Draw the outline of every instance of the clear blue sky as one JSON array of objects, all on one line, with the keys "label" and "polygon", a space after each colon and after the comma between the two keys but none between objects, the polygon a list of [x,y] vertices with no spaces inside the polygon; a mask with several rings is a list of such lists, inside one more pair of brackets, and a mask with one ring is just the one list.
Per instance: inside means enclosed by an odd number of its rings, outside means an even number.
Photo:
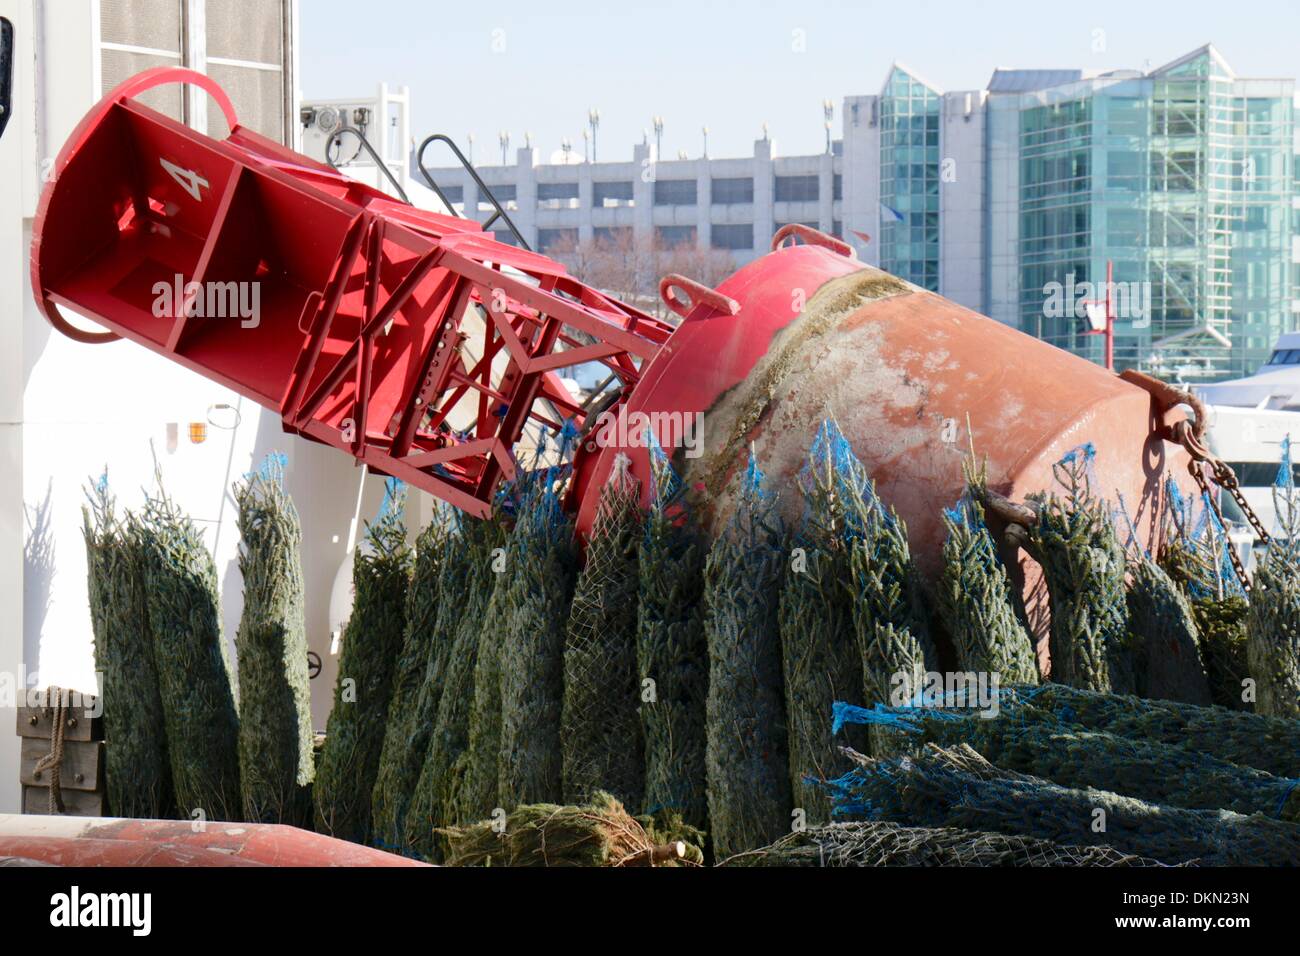
[{"label": "clear blue sky", "polygon": [[892,2],[672,0],[643,4],[565,0],[490,3],[405,0],[301,0],[301,86],[306,98],[366,95],[382,80],[412,88],[414,133],[447,132],[461,144],[472,131],[479,163],[499,162],[498,131],[507,129],[516,149],[528,129],[545,159],[567,135],[580,153],[587,111],[600,109],[599,159],[626,159],[655,114],[665,117],[664,155],[699,155],[703,125],[708,125],[711,156],[749,155],[765,120],[782,155],[816,151],[824,146],[821,101],[878,91],[890,64],[897,59],[943,90],[980,89],[995,66],[1097,70],[1154,67],[1212,41],[1240,76],[1295,77],[1300,73],[1300,0],[1185,1],[1093,0],[1087,3],[896,0]]}]

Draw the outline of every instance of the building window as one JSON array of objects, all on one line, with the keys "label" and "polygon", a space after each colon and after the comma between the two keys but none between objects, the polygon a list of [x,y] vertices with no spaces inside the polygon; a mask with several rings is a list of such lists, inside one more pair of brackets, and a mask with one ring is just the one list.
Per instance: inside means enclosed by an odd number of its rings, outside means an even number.
[{"label": "building window", "polygon": [[[494,185],[488,184],[488,189],[504,210],[509,211],[517,210],[517,188],[515,184],[504,184]],[[479,195],[479,210],[486,212],[495,210],[484,194]]]},{"label": "building window", "polygon": [[578,204],[579,189],[577,182],[563,182],[559,183],[537,183],[537,202],[539,207],[548,208],[577,208]]},{"label": "building window", "polygon": [[628,206],[634,205],[634,184],[630,182],[593,182],[593,204],[594,208]]},{"label": "building window", "polygon": [[544,253],[573,249],[578,243],[578,230],[574,228],[552,228],[538,230],[538,250]]},{"label": "building window", "polygon": [[835,219],[832,224],[832,234],[836,237],[843,238],[843,224],[842,220]]},{"label": "building window", "polygon": [[514,234],[506,227],[501,229],[494,229],[491,233],[492,238],[498,242],[508,245],[518,247],[519,243]]},{"label": "building window", "polygon": [[774,227],[773,233],[774,235],[787,225],[797,224],[809,227],[813,229],[820,229],[818,221],[797,221],[795,222],[777,222]]},{"label": "building window", "polygon": [[631,242],[633,232],[631,227],[625,226],[616,226],[614,227],[595,227],[593,231],[593,239],[596,244],[603,247],[623,248]]},{"label": "building window", "polygon": [[752,176],[740,178],[714,178],[711,182],[711,202],[716,205],[728,205],[753,203],[754,189]]},{"label": "building window", "polygon": [[817,201],[819,197],[819,175],[775,176],[774,199],[778,202],[794,202]]},{"label": "building window", "polygon": [[832,199],[837,201],[842,200],[843,186],[843,176],[839,173],[833,174],[833,192]]},{"label": "building window", "polygon": [[713,248],[735,250],[751,250],[754,245],[753,236],[754,232],[752,222],[742,224],[712,224],[711,229],[711,244]]},{"label": "building window", "polygon": [[695,246],[697,239],[697,230],[695,226],[661,226],[655,228],[655,240],[658,247],[662,249],[671,249],[686,246]]},{"label": "building window", "polygon": [[654,187],[654,205],[695,205],[697,201],[697,181],[693,179],[682,180],[656,180]]},{"label": "building window", "polygon": [[463,192],[463,185],[450,186],[442,185],[440,188],[448,203],[453,204],[458,204],[463,203],[464,199]]}]

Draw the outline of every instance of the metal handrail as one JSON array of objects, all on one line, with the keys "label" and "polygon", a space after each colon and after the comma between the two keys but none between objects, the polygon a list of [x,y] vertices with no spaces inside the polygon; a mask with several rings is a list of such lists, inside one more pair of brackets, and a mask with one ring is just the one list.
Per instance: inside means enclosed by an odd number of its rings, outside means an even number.
[{"label": "metal handrail", "polygon": [[330,166],[336,170],[340,168],[330,157],[330,150],[338,141],[342,134],[350,132],[354,134],[379,168],[383,171],[404,202],[410,205],[410,201],[406,193],[385,163],[364,135],[356,127],[344,125],[340,127],[330,134],[325,144],[325,157]]},{"label": "metal handrail", "polygon": [[437,140],[449,146],[466,171],[471,175],[477,185],[480,195],[485,195],[496,211],[481,225],[485,231],[500,217],[504,221],[522,248],[528,251],[532,251],[531,247],[468,159],[453,141],[446,134],[432,134],[422,142],[417,152],[416,163],[422,175],[439,198],[454,214],[454,206],[438,186],[423,163],[423,153],[429,144]]}]

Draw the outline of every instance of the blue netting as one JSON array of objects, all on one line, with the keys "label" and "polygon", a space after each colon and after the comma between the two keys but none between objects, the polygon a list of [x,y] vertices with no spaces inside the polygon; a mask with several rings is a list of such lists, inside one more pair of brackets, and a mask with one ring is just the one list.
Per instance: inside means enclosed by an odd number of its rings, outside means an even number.
[{"label": "blue netting", "polygon": [[95,482],[95,488],[98,493],[105,494],[108,488],[108,470],[106,466],[105,469],[101,474],[101,475]]},{"label": "blue netting", "polygon": [[251,481],[255,479],[283,487],[285,471],[287,464],[287,455],[277,452],[270,452],[264,458],[261,464],[252,471],[245,473],[245,481]]},{"label": "blue netting", "polygon": [[652,429],[647,428],[645,434],[650,466],[649,494],[652,509],[661,511],[678,501],[684,490],[683,483],[673,467],[667,454]]},{"label": "blue netting", "polygon": [[1297,544],[1297,510],[1300,506],[1297,502],[1289,432],[1282,441],[1279,467],[1274,482],[1272,495],[1275,512],[1274,526],[1271,531],[1273,541],[1279,546],[1284,545],[1291,547]]},{"label": "blue netting", "polygon": [[[830,488],[839,505],[835,531],[848,541],[864,538],[872,521],[893,521],[876,492],[874,484],[846,438],[833,420],[825,419],[819,428],[810,447],[808,458],[797,479],[805,498],[804,525],[818,516],[811,515],[809,503],[818,484]],[[852,504],[859,501],[866,507],[861,511]]]},{"label": "blue netting", "polygon": [[1150,557],[1148,550],[1141,544],[1135,524],[1130,514],[1122,492],[1117,492],[1117,505],[1112,511],[1112,522],[1118,534],[1122,528],[1125,533],[1122,544],[1126,553],[1142,557]]}]

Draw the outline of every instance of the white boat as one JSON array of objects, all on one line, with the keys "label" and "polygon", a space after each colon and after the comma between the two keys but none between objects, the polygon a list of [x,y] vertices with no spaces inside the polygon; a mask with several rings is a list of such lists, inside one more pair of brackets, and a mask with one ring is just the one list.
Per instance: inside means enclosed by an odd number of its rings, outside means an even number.
[{"label": "white boat", "polygon": [[[1300,333],[1287,333],[1279,338],[1269,359],[1255,374],[1240,379],[1193,386],[1193,390],[1209,407],[1209,442],[1212,451],[1234,469],[1247,502],[1259,517],[1265,529],[1272,532],[1276,522],[1273,493],[1282,453],[1282,442],[1289,435],[1300,440]],[[1230,496],[1224,495],[1221,502],[1225,517],[1244,528],[1232,531],[1232,537],[1247,548],[1257,543],[1242,513]]]}]

